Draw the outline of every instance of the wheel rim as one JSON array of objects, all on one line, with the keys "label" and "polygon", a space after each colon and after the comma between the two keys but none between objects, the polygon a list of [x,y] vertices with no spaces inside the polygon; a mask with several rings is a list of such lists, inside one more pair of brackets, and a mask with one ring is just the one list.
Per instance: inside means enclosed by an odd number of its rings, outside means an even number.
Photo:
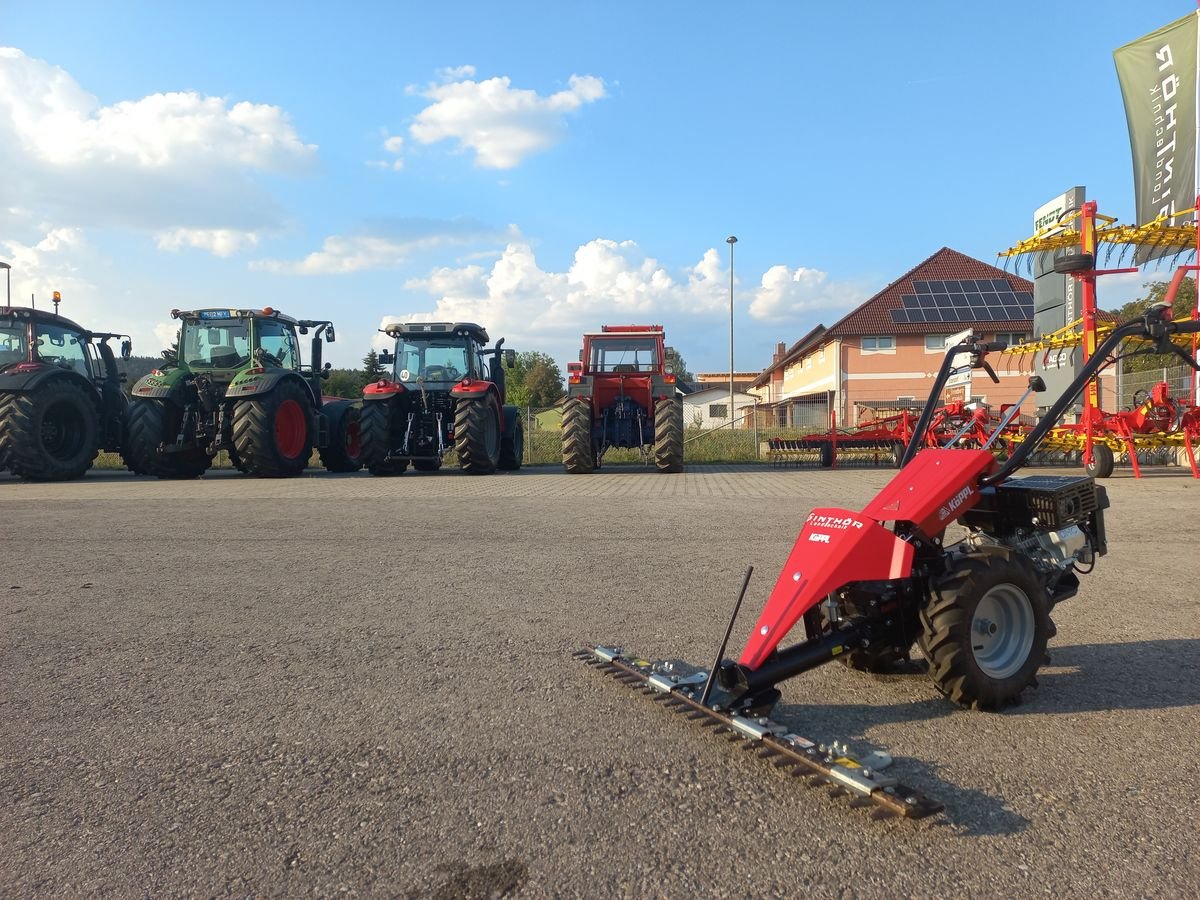
[{"label": "wheel rim", "polygon": [[71,403],[60,401],[50,405],[42,419],[40,433],[42,446],[45,453],[59,460],[71,458],[80,451],[84,439],[82,423],[77,410]]},{"label": "wheel rim", "polygon": [[352,460],[357,460],[361,452],[361,435],[360,424],[357,420],[347,426],[345,433],[345,450],[348,457]]},{"label": "wheel rim", "polygon": [[982,673],[994,679],[1003,679],[1012,676],[1025,664],[1033,645],[1036,627],[1032,604],[1024,591],[1012,584],[1002,584],[994,587],[983,596],[975,609],[971,624],[971,642],[974,658]]},{"label": "wheel rim", "polygon": [[307,436],[305,416],[303,408],[294,399],[286,399],[280,405],[277,411],[275,421],[275,437],[278,450],[283,457],[294,458],[303,452]]}]

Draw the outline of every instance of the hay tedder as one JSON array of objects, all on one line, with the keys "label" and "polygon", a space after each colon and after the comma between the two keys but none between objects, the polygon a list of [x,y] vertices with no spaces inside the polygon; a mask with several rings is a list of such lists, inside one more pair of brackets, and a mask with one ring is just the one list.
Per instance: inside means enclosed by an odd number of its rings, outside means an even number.
[{"label": "hay tedder", "polygon": [[[917,818],[939,811],[942,804],[882,773],[891,758],[879,751],[861,760],[836,740],[818,744],[770,715],[781,697],[780,682],[837,659],[854,669],[878,672],[906,664],[916,643],[936,688],[952,702],[973,709],[996,710],[1019,701],[1046,660],[1054,606],[1076,595],[1080,580],[1106,552],[1104,510],[1108,505],[1106,491],[1087,475],[1015,477],[1042,440],[1124,339],[1139,338],[1166,350],[1178,336],[1200,331],[1200,320],[1176,322],[1171,317],[1172,290],[1164,303],[1113,329],[1065,391],[1002,463],[991,451],[1008,423],[999,424],[979,447],[927,447],[911,439],[892,481],[863,509],[817,508],[810,512],[738,659],[725,659],[725,649],[750,578],[749,571],[712,667],[697,668],[678,661],[647,661],[613,646],[592,646],[577,653],[586,663],[645,693],[689,719],[753,750],[772,763],[878,813]],[[1006,349],[1004,343],[979,341],[972,336],[949,349],[913,434],[926,435],[959,353],[994,378],[986,355]],[[802,622],[805,637],[787,647],[782,642]],[[1032,375],[1027,393],[1044,390],[1042,379]],[[950,526],[966,528],[962,539],[948,540]]]}]

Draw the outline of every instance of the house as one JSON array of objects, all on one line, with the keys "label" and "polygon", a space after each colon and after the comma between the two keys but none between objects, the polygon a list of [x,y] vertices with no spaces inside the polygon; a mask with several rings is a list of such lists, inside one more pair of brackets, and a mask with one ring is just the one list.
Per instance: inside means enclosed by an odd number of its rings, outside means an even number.
[{"label": "house", "polygon": [[[1033,328],[1033,283],[944,246],[828,328],[818,326],[787,350],[779,343],[772,364],[757,377],[750,388],[771,411],[774,424],[798,427],[828,427],[832,413],[840,424],[856,424],[901,408],[922,406],[942,361],[948,338],[969,328],[986,341],[1001,340],[1013,345],[1028,340]],[[1015,354],[993,354],[990,360],[1001,381],[994,385],[983,372],[976,372],[963,396],[998,407],[1018,400],[1028,384],[1029,360]]]},{"label": "house", "polygon": [[[715,386],[698,389],[683,396],[683,419],[685,428],[695,428],[710,429],[729,426],[729,416],[730,394],[727,380],[724,386]],[[733,402],[736,416],[735,427],[740,428],[752,427],[752,417],[758,398],[750,393],[735,391]]]}]

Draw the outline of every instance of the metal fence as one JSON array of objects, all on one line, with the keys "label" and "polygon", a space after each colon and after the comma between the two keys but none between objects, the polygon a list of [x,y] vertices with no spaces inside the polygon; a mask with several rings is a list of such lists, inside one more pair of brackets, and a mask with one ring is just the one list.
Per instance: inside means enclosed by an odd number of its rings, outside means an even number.
[{"label": "metal fence", "polygon": [[1194,371],[1189,367],[1180,365],[1142,371],[1121,373],[1116,391],[1118,395],[1114,408],[1106,411],[1131,410],[1144,401],[1150,394],[1155,385],[1165,381],[1169,386],[1169,395],[1176,400],[1188,401],[1192,396]]}]

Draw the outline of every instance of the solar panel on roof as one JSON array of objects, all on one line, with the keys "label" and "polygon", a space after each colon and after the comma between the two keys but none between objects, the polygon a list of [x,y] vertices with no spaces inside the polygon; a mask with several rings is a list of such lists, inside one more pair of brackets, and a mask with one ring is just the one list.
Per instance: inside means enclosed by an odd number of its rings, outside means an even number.
[{"label": "solar panel on roof", "polygon": [[913,283],[915,291],[919,294],[928,294],[932,292],[930,282],[924,281],[918,281]]}]

